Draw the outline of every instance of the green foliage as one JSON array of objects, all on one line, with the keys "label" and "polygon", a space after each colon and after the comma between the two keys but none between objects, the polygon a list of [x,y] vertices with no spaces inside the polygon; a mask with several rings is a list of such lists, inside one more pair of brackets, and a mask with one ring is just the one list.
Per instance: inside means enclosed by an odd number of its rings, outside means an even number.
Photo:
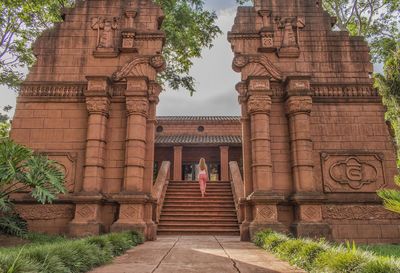
[{"label": "green foliage", "polygon": [[337,17],[337,25],[340,30],[345,31],[349,31],[351,36],[365,36],[370,45],[374,62],[382,62],[387,59],[388,55],[392,51],[396,49],[400,42],[400,26],[399,22],[400,10],[400,1],[398,0],[348,0],[323,0],[323,7],[333,16]]},{"label": "green foliage", "polygon": [[[390,123],[394,131],[394,140],[397,145],[398,165],[400,168],[400,46],[396,52],[392,52],[392,55],[387,60],[384,69],[384,76],[379,74],[375,75],[375,85],[379,91],[383,101],[387,108],[386,118]],[[391,189],[386,189],[378,191],[378,195],[384,200],[384,204],[387,209],[394,212],[400,213],[400,191]],[[395,178],[397,184],[400,188],[400,176]]]},{"label": "green foliage", "polygon": [[364,251],[357,247],[354,242],[352,243],[347,242],[346,245],[342,245],[336,246],[329,244],[324,241],[315,241],[308,239],[296,239],[268,230],[257,234],[253,240],[255,244],[275,254],[280,258],[309,272],[340,273],[391,273],[400,272],[400,262],[392,258],[377,256],[368,251]]},{"label": "green foliage", "polygon": [[65,273],[72,273],[87,272],[93,268],[109,262],[116,255],[120,255],[128,249],[143,242],[143,236],[136,232],[124,232],[126,233],[104,235],[77,240],[63,240],[51,243],[28,245],[22,248],[4,249],[0,249],[0,272],[19,273]]},{"label": "green foliage", "polygon": [[65,193],[64,180],[64,175],[55,161],[50,160],[45,156],[34,154],[33,151],[8,139],[0,140],[0,212],[5,217],[0,223],[1,226],[0,231],[9,231],[9,234],[18,235],[24,234],[24,229],[18,229],[17,226],[22,227],[21,222],[17,220],[13,226],[10,221],[18,219],[13,210],[12,204],[9,196],[13,193],[23,191],[29,191],[32,197],[43,204],[50,203],[57,198],[57,194]]},{"label": "green foliage", "polygon": [[71,4],[69,0],[2,0],[0,4],[0,84],[4,84],[12,88],[17,88],[23,78],[23,74],[19,70],[25,66],[30,66],[34,63],[35,59],[32,53],[31,47],[33,42],[44,29],[48,28],[55,22],[60,21],[60,8],[65,6]]},{"label": "green foliage", "polygon": [[359,248],[366,250],[373,253],[374,255],[386,257],[400,258],[400,245],[360,245]]},{"label": "green foliage", "polygon": [[194,79],[188,74],[193,64],[192,59],[201,57],[201,52],[203,48],[211,48],[213,39],[221,34],[221,30],[215,24],[217,17],[215,12],[211,12],[204,9],[204,0],[156,0],[156,3],[160,4],[165,14],[165,18],[162,27],[166,34],[167,40],[163,52],[167,65],[165,72],[162,73],[161,78],[166,83],[173,89],[177,89],[183,87],[192,93],[195,92],[194,83]]}]

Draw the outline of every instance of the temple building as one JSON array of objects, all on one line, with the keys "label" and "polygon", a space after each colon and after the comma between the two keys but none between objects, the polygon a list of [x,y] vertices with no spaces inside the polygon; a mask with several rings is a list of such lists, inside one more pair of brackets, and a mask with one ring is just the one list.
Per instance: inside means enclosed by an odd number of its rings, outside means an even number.
[{"label": "temple building", "polygon": [[240,167],[242,163],[241,128],[240,117],[226,116],[176,116],[174,117],[158,117],[156,131],[155,166],[156,174],[163,161],[171,161],[171,179],[178,181],[192,181],[197,180],[197,166],[200,158],[205,158],[208,165],[211,181],[229,181],[229,162],[234,161],[239,162]]},{"label": "temple building", "polygon": [[[158,77],[167,66],[163,54],[166,37],[162,29],[164,14],[161,8],[152,0],[77,0],[75,7],[64,10],[63,21],[41,35],[33,46],[37,61],[30,71],[20,90],[11,132],[11,138],[58,162],[66,177],[65,184],[67,191],[52,204],[40,205],[26,191],[13,194],[17,212],[28,221],[29,230],[81,236],[135,229],[143,233],[147,240],[156,240],[158,234],[207,234],[240,235],[242,240],[249,240],[260,230],[271,229],[304,237],[324,237],[335,241],[353,240],[364,243],[383,242],[400,242],[400,215],[386,210],[376,193],[379,189],[395,187],[394,176],[398,174],[395,147],[384,119],[385,109],[372,80],[373,67],[367,42],[361,37],[351,37],[347,31],[335,31],[336,20],[323,9],[321,1],[309,0],[286,1],[254,0],[252,6],[239,7],[232,28],[227,37],[234,55],[232,69],[240,75],[240,82],[231,87],[233,96],[238,97],[241,111],[241,117],[156,117],[162,89]],[[207,161],[210,174],[206,197],[202,198],[196,178],[198,161],[203,156]]]}]

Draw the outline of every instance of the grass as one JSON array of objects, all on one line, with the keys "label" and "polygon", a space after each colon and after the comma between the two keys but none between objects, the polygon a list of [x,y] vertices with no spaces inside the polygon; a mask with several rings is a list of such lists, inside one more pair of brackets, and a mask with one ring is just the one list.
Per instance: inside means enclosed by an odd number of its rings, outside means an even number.
[{"label": "grass", "polygon": [[96,267],[109,262],[116,256],[123,254],[127,250],[143,242],[143,236],[135,231],[128,232],[89,237],[83,239],[69,240],[63,237],[52,237],[56,240],[51,240],[52,236],[37,235],[33,235],[31,244],[20,247],[4,248],[0,249],[0,273],[75,273],[86,272]]},{"label": "grass", "polygon": [[373,254],[378,256],[387,257],[400,258],[400,245],[360,245],[359,248],[373,253]]},{"label": "grass", "polygon": [[280,258],[309,272],[334,273],[400,273],[400,260],[394,255],[388,253],[398,253],[400,247],[396,246],[385,246],[380,248],[377,246],[368,246],[367,250],[360,248],[353,244],[341,245],[337,245],[331,244],[322,240],[318,241],[314,241],[310,239],[294,238],[268,230],[257,234],[254,239],[255,244],[275,254]]}]

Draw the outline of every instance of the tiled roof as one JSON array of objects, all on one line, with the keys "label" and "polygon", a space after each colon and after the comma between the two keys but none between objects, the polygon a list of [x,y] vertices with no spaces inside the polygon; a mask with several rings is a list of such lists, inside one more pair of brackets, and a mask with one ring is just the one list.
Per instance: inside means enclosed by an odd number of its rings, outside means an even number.
[{"label": "tiled roof", "polygon": [[239,136],[203,136],[183,135],[175,135],[171,136],[156,136],[156,144],[241,144],[241,137]]},{"label": "tiled roof", "polygon": [[240,121],[240,117],[238,116],[159,116],[158,115],[157,120],[162,121]]}]

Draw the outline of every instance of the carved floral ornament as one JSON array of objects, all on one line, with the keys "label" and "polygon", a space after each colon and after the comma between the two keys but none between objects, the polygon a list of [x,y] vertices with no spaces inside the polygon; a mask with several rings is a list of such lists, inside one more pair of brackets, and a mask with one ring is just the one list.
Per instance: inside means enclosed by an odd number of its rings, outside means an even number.
[{"label": "carved floral ornament", "polygon": [[128,115],[132,115],[136,114],[146,116],[148,113],[148,108],[149,108],[147,99],[143,98],[127,98],[126,103],[126,107],[127,113]]},{"label": "carved floral ornament", "polygon": [[353,153],[344,153],[330,154],[326,152],[321,154],[322,162],[323,180],[325,192],[375,192],[386,184],[383,166],[383,155],[372,153],[357,153],[356,151]]},{"label": "carved floral ornament", "polygon": [[334,181],[341,184],[346,184],[353,189],[358,189],[362,188],[365,184],[376,183],[378,176],[378,172],[376,167],[366,162],[360,161],[357,157],[349,157],[345,160],[339,161],[332,165],[329,170],[329,174]]},{"label": "carved floral ornament", "polygon": [[311,113],[312,109],[312,98],[308,96],[293,96],[288,99],[286,106],[287,110],[287,114],[292,115],[292,114],[301,113]]},{"label": "carved floral ornament", "polygon": [[271,109],[271,103],[272,105],[271,98],[268,96],[251,96],[248,102],[248,111],[250,114],[261,113],[269,113]]},{"label": "carved floral ornament", "polygon": [[110,105],[110,102],[108,98],[103,97],[101,98],[88,98],[86,99],[86,103],[87,109],[90,114],[98,113],[103,114],[108,114],[109,109]]},{"label": "carved floral ornament", "polygon": [[121,69],[113,74],[112,79],[117,82],[122,80],[127,77],[148,77],[152,74],[154,74],[163,70],[165,66],[165,61],[162,55],[158,54],[153,56],[137,57],[128,63],[124,65]]},{"label": "carved floral ornament", "polygon": [[282,81],[283,77],[282,72],[271,62],[267,56],[254,55],[250,55],[238,54],[233,61],[233,67],[234,71],[238,72],[242,72],[243,69],[248,69],[247,73],[251,76],[269,76],[273,79],[277,81]]}]

